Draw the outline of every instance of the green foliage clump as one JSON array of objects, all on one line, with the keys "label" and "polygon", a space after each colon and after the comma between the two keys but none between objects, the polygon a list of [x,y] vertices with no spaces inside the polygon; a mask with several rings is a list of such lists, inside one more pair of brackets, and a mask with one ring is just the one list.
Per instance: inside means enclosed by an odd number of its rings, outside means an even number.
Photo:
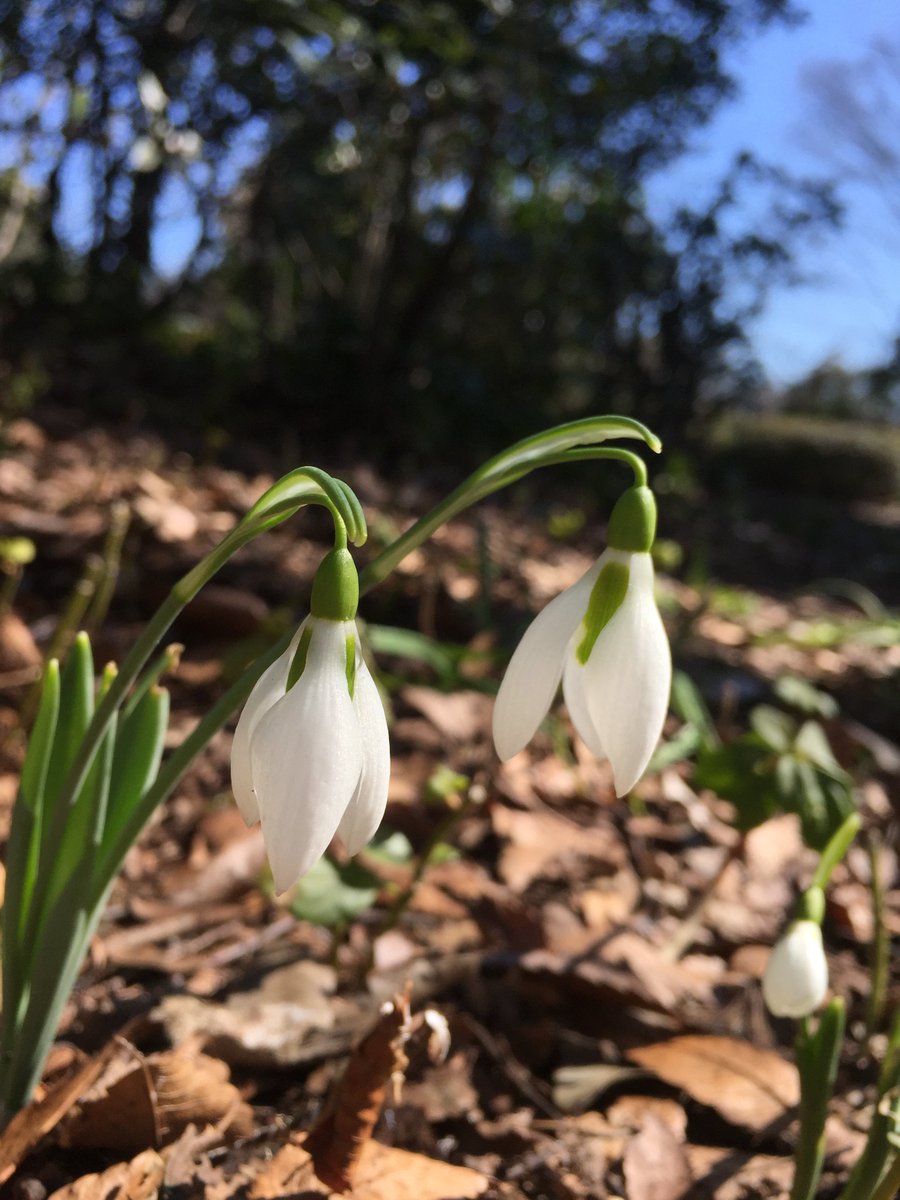
[{"label": "green foliage clump", "polygon": [[808,714],[829,717],[835,715],[834,699],[800,679],[783,679],[775,689],[780,700],[804,715],[800,719],[772,705],[757,705],[749,714],[749,730],[723,743],[696,686],[684,672],[676,672],[673,680],[672,705],[685,722],[673,740],[659,749],[652,765],[657,767],[695,755],[694,785],[711,790],[735,806],[737,828],[749,830],[782,811],[798,814],[806,844],[821,851],[855,809],[852,780],[835,758],[822,725]]}]

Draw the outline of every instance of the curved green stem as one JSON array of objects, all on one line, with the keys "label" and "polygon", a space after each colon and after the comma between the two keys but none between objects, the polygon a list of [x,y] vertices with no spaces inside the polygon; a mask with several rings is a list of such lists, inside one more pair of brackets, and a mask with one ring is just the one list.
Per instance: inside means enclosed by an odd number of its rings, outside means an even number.
[{"label": "curved green stem", "polygon": [[577,447],[553,455],[535,465],[543,467],[576,461],[585,461],[599,459],[619,461],[631,468],[634,478],[634,487],[647,486],[648,479],[646,463],[637,454],[619,447]]},{"label": "curved green stem", "polygon": [[431,536],[440,526],[473,504],[516,481],[539,467],[594,458],[616,458],[631,466],[638,484],[646,482],[646,469],[639,457],[619,448],[597,448],[596,443],[618,437],[641,439],[656,453],[662,448],[659,439],[641,423],[622,417],[601,417],[572,422],[523,440],[490,460],[471,475],[429,513],[422,517],[366,566],[360,575],[360,594],[364,594],[383,581],[399,562]]},{"label": "curved green stem", "polygon": [[814,1200],[825,1157],[825,1123],[838,1069],[845,1022],[845,1007],[842,998],[834,998],[822,1014],[816,1034],[810,1034],[808,1021],[804,1021],[798,1033],[796,1047],[801,1087],[799,1140],[795,1154],[795,1175],[789,1200]]},{"label": "curved green stem", "polygon": [[861,827],[861,819],[858,813],[852,812],[842,823],[829,840],[821,854],[817,868],[809,886],[824,889],[827,885],[835,868],[842,860]]}]

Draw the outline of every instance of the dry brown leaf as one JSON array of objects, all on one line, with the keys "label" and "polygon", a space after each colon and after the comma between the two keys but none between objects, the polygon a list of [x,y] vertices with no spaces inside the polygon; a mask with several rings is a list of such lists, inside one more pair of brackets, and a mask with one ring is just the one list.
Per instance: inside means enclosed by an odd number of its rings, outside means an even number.
[{"label": "dry brown leaf", "polygon": [[60,1131],[59,1140],[63,1146],[89,1146],[129,1153],[159,1146],[156,1099],[151,1072],[146,1060],[132,1046],[123,1044],[120,1052],[68,1116]]},{"label": "dry brown leaf", "polygon": [[0,673],[16,672],[28,668],[38,668],[42,662],[42,656],[29,629],[19,617],[9,611],[0,621]]},{"label": "dry brown leaf", "polygon": [[[686,1140],[687,1116],[683,1107],[675,1101],[665,1098],[635,1094],[622,1096],[611,1104],[604,1114],[612,1126],[623,1126],[638,1132],[651,1117],[665,1125],[679,1144]],[[625,1071],[632,1071],[634,1068],[618,1068]]]},{"label": "dry brown leaf", "polygon": [[98,1055],[81,1065],[75,1073],[52,1088],[39,1100],[28,1105],[14,1116],[0,1137],[0,1183],[5,1182],[43,1137],[54,1128],[78,1100],[92,1085],[119,1049],[119,1039],[112,1039]]},{"label": "dry brown leaf", "polygon": [[325,1110],[308,1134],[304,1145],[313,1160],[317,1177],[335,1190],[342,1191],[352,1185],[362,1147],[370,1137],[381,1110],[388,1084],[392,1077],[403,1078],[407,1062],[403,1049],[404,1033],[410,1022],[409,986],[404,995],[396,997],[390,1005],[386,1005],[377,1023],[356,1048]]},{"label": "dry brown leaf", "polygon": [[[483,1174],[469,1168],[457,1166],[400,1149],[390,1148],[370,1140],[362,1146],[352,1193],[353,1200],[471,1200],[486,1192],[489,1181]],[[248,1193],[249,1200],[283,1200],[287,1196],[332,1198],[335,1194],[316,1178],[310,1156],[301,1144],[291,1143],[283,1148],[254,1182]]]},{"label": "dry brown leaf", "polygon": [[472,1055],[457,1053],[441,1064],[428,1069],[420,1082],[406,1084],[404,1091],[404,1102],[422,1110],[428,1122],[436,1122],[462,1117],[472,1120],[480,1116],[479,1096],[472,1082]]},{"label": "dry brown leaf", "polygon": [[657,948],[629,929],[613,937],[604,947],[603,960],[615,963],[624,963],[661,1007],[667,1011],[675,1010],[689,996],[704,1003],[712,1003],[712,985],[724,972],[724,962],[708,956],[698,963],[690,958],[672,962]]},{"label": "dry brown leaf", "polygon": [[189,996],[168,996],[151,1015],[163,1024],[172,1042],[177,1045],[196,1035],[201,1036],[205,1050],[230,1064],[255,1067],[288,1066],[346,1052],[370,1018],[375,1004],[353,1003],[331,996],[335,985],[333,969],[309,960],[302,960],[269,973],[258,989],[234,994],[221,1004]]},{"label": "dry brown leaf", "polygon": [[718,1147],[695,1146],[687,1145],[686,1152],[693,1171],[697,1194],[715,1200],[748,1200],[752,1197],[787,1197],[793,1180],[794,1166],[792,1158],[767,1155],[748,1155]]},{"label": "dry brown leaf", "polygon": [[84,1175],[72,1183],[52,1193],[48,1200],[129,1200],[156,1200],[164,1179],[165,1165],[156,1150],[146,1150],[129,1162],[118,1163],[99,1174]]},{"label": "dry brown leaf", "polygon": [[386,1147],[371,1140],[364,1147],[359,1163],[352,1200],[455,1200],[473,1200],[487,1190],[489,1181],[483,1174],[469,1168],[450,1164],[397,1148]]},{"label": "dry brown leaf", "polygon": [[160,541],[171,543],[188,541],[197,535],[199,523],[196,513],[179,501],[158,499],[151,496],[139,496],[134,503],[134,511],[153,529]]},{"label": "dry brown leaf", "polygon": [[65,1145],[132,1151],[149,1147],[159,1147],[176,1139],[188,1125],[217,1125],[238,1135],[250,1134],[253,1126],[252,1111],[230,1080],[228,1068],[223,1061],[184,1048],[143,1057],[132,1051],[127,1070],[122,1071],[120,1062],[115,1062],[82,1101],[61,1132],[60,1141]]},{"label": "dry brown leaf", "polygon": [[641,892],[640,881],[633,870],[626,866],[607,879],[599,879],[578,895],[577,902],[585,922],[595,935],[605,934],[616,925],[623,924],[639,902]]},{"label": "dry brown leaf", "polygon": [[773,1051],[760,1049],[748,1043],[726,1037],[690,1035],[633,1049],[627,1053],[629,1058],[652,1071],[667,1082],[682,1089],[695,1100],[715,1108],[727,1120],[755,1131],[762,1130],[799,1102],[799,1078],[796,1068]]},{"label": "dry brown leaf", "polygon": [[678,1200],[689,1195],[693,1180],[684,1147],[668,1125],[652,1112],[645,1116],[641,1130],[630,1139],[625,1149],[623,1165],[628,1200]]},{"label": "dry brown leaf", "polygon": [[450,694],[419,686],[406,686],[401,693],[402,699],[425,716],[444,737],[459,742],[469,741],[488,730],[491,708],[491,699],[483,693],[474,691],[458,691]]},{"label": "dry brown leaf", "polygon": [[500,874],[514,891],[524,890],[533,879],[547,875],[550,866],[563,858],[579,857],[598,860],[618,868],[624,862],[624,851],[621,841],[613,829],[605,825],[585,828],[549,812],[523,812],[500,806],[491,812],[495,834],[508,840],[498,864]]}]

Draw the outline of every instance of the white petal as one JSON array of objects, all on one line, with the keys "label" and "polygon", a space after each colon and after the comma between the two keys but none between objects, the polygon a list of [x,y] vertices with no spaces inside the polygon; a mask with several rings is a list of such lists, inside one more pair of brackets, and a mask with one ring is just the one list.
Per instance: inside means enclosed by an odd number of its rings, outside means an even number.
[{"label": "white petal", "polygon": [[823,947],[821,929],[815,921],[800,920],[793,923],[774,948],[769,958],[763,980],[763,992],[766,1005],[773,1015],[798,1018],[809,1015],[818,1008],[824,999],[828,988],[828,969]]},{"label": "white petal", "polygon": [[353,704],[359,724],[363,758],[362,770],[353,796],[339,824],[337,832],[351,856],[359,852],[373,837],[383,817],[387,801],[391,762],[388,730],[384,708],[376,684],[360,656],[354,693]]},{"label": "white petal", "polygon": [[563,676],[563,695],[572,722],[578,735],[593,755],[602,760],[607,757],[589,711],[585,689],[587,679],[586,670],[578,661],[574,652],[574,647],[570,647],[566,657]]},{"label": "white petal", "polygon": [[623,603],[599,635],[585,667],[585,693],[590,717],[611,764],[617,795],[625,795],[640,778],[659,740],[668,706],[671,684],[671,655],[664,627],[654,600],[652,559],[648,553],[634,553],[631,557],[628,589]]},{"label": "white petal", "polygon": [[287,651],[266,669],[255,684],[246,702],[235,730],[231,755],[231,783],[237,805],[246,823],[252,825],[259,821],[259,809],[252,778],[250,751],[251,738],[261,718],[284,694],[290,664],[306,622],[304,621],[298,629]]},{"label": "white petal", "polygon": [[346,638],[354,633],[353,623],[315,620],[305,670],[293,688],[260,719],[251,742],[251,765],[260,809],[264,838],[277,892],[283,892],[316,863],[332,839],[359,780],[363,757],[358,720],[350,697],[346,675]]},{"label": "white petal", "polygon": [[592,587],[604,560],[605,554],[572,586],[551,601],[531,623],[513,654],[497,696],[493,712],[493,736],[498,755],[503,761],[511,758],[523,748],[532,737],[548,711],[560,682],[567,645],[584,615]]}]

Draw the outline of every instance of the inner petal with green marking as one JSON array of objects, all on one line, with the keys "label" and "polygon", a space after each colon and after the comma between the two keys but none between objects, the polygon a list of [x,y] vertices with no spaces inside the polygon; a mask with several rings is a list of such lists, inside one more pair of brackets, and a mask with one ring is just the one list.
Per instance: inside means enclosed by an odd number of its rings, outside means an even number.
[{"label": "inner petal with green marking", "polygon": [[576,649],[576,656],[579,663],[583,665],[587,663],[599,635],[612,618],[623,602],[627,591],[630,571],[628,565],[614,561],[604,564],[593,586],[581,627],[582,635]]},{"label": "inner petal with green marking", "polygon": [[354,635],[352,632],[346,636],[345,647],[346,663],[345,665],[348,688],[351,699],[354,695],[356,676],[356,644]]},{"label": "inner petal with green marking", "polygon": [[305,669],[314,626],[310,620],[306,625],[302,632],[300,640],[290,665],[286,685],[286,692],[290,690],[302,675]]}]

